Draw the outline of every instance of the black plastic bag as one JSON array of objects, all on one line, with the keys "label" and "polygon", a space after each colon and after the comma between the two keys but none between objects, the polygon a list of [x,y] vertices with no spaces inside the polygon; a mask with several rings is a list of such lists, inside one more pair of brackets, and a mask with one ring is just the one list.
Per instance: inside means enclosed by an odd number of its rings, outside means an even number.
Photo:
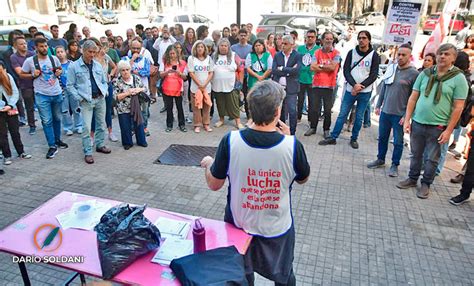
[{"label": "black plastic bag", "polygon": [[213,249],[203,252],[182,257],[171,261],[170,267],[182,285],[186,286],[247,286],[248,284],[245,274],[245,269],[243,256],[239,253],[235,246],[231,246]]},{"label": "black plastic bag", "polygon": [[130,206],[127,204],[121,204],[110,209],[102,216],[100,222],[96,225],[94,229],[97,233],[98,249],[102,272],[103,279],[110,279],[135,261],[136,259],[154,249],[159,248],[161,235],[157,227],[152,223],[143,215],[146,205],[142,206]]}]

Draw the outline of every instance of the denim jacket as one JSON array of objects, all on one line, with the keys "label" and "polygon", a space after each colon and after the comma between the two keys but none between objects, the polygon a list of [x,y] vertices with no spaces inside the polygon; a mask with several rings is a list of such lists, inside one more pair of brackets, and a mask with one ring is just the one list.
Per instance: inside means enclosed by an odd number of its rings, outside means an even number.
[{"label": "denim jacket", "polygon": [[[67,75],[67,90],[73,97],[79,101],[86,100],[89,102],[92,101],[92,91],[90,75],[89,70],[87,66],[84,62],[82,57],[76,61],[71,63],[68,68]],[[103,96],[107,96],[108,91],[107,78],[106,74],[104,72],[100,63],[94,60],[93,61],[93,74],[95,81]]]},{"label": "denim jacket", "polygon": [[[0,87],[0,109],[4,109],[5,105],[11,106],[12,109],[17,109],[16,105],[19,99],[19,92],[17,87],[13,78],[10,74],[7,74],[12,87],[12,94],[10,95],[7,94],[3,86],[1,84]],[[3,100],[2,101],[3,95],[7,101],[7,105]]]}]

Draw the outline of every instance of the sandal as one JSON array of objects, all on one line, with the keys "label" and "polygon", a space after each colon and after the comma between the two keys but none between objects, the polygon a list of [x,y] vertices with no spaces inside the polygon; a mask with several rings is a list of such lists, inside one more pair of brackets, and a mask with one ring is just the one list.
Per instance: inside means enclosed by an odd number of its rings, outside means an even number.
[{"label": "sandal", "polygon": [[212,128],[209,127],[209,125],[204,125],[204,127],[205,131],[210,132],[214,131],[212,129]]},{"label": "sandal", "polygon": [[220,121],[216,122],[214,126],[217,128],[218,128],[224,125],[224,122],[223,121]]},{"label": "sandal", "polygon": [[194,130],[195,133],[200,133],[201,129],[200,131],[200,127],[195,127]]}]

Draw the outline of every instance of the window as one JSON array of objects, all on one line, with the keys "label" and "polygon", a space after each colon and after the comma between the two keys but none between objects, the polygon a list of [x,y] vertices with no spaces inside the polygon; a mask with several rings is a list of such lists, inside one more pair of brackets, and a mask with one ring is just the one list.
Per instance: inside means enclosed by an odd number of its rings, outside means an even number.
[{"label": "window", "polygon": [[202,24],[209,22],[209,19],[206,18],[200,15],[193,14],[192,17],[194,23],[204,23]]},{"label": "window", "polygon": [[288,23],[288,26],[294,29],[301,29],[305,30],[309,29],[311,21],[311,18],[309,17],[296,17]]},{"label": "window", "polygon": [[263,20],[261,24],[264,25],[283,25],[288,22],[291,18],[290,16],[282,16],[278,17],[268,17],[268,18]]},{"label": "window", "polygon": [[188,23],[190,22],[188,16],[186,15],[178,15],[180,16],[176,16],[174,19],[174,22],[181,22]]}]

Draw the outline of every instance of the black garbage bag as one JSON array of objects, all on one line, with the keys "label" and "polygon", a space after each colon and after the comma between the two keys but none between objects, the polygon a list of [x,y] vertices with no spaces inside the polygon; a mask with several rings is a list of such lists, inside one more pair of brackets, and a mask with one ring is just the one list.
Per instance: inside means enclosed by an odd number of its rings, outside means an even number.
[{"label": "black garbage bag", "polygon": [[103,279],[110,279],[135,261],[136,259],[154,249],[159,248],[161,235],[157,227],[143,215],[146,205],[142,206],[130,206],[127,204],[121,204],[110,209],[102,216],[100,222],[96,225],[94,229],[97,233],[98,249],[102,272]]},{"label": "black garbage bag", "polygon": [[184,286],[247,286],[248,284],[245,274],[245,269],[243,256],[239,253],[235,246],[231,246],[213,249],[203,252],[182,257],[171,261],[170,267],[180,282]]}]

